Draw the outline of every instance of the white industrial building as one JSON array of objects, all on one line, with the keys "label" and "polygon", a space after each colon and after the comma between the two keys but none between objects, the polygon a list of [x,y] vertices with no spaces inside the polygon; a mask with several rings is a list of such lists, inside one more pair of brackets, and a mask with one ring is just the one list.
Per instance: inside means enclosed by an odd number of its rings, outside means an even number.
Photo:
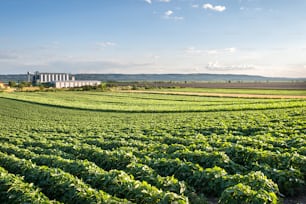
[{"label": "white industrial building", "polygon": [[90,80],[75,80],[75,76],[68,73],[44,73],[36,72],[32,74],[28,72],[27,75],[28,78],[28,82],[31,82],[36,85],[41,84],[48,83],[56,88],[69,88],[87,86],[96,86],[101,84],[101,82],[100,81]]},{"label": "white industrial building", "polygon": [[76,80],[74,81],[54,81],[55,88],[69,88],[74,87],[91,86],[96,86],[101,84],[101,82],[100,81],[84,80]]}]

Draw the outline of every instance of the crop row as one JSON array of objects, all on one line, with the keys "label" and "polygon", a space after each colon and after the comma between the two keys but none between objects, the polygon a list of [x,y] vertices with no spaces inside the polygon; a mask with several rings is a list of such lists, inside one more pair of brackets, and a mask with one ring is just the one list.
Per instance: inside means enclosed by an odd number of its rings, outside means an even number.
[{"label": "crop row", "polygon": [[[135,151],[132,153],[133,149],[127,148],[116,149],[112,151],[99,149],[93,145],[79,144],[75,141],[74,146],[53,141],[47,143],[37,142],[30,142],[29,140],[25,142],[25,146],[35,146],[40,145],[44,153],[35,148],[34,151],[39,151],[38,153],[53,154],[57,154],[64,157],[73,158],[87,159],[91,160],[106,170],[116,169],[120,169],[135,176],[135,179],[144,180],[153,185],[164,190],[170,190],[181,194],[182,184],[172,179],[174,183],[169,188],[161,183],[166,184],[169,177],[173,175],[180,180],[185,181],[188,176],[185,169],[180,170],[186,175],[178,176],[172,172],[165,174],[169,170],[164,170],[155,172],[158,165],[164,163],[163,159],[170,161],[176,158],[180,158],[180,160],[188,161],[189,163],[185,162],[189,167],[198,164],[202,167],[207,168],[211,168],[215,166],[221,167],[231,174],[240,172],[245,174],[251,171],[260,171],[277,183],[282,193],[289,195],[297,194],[304,183],[303,172],[303,156],[287,154],[283,155],[271,155],[280,157],[280,162],[290,162],[291,168],[286,168],[287,166],[280,166],[280,163],[275,163],[276,159],[270,159],[281,168],[272,167],[267,163],[258,164],[257,161],[271,161],[266,158],[257,158],[253,155],[249,156],[242,154],[237,154],[237,158],[233,156],[229,158],[225,153],[219,152],[189,151],[186,146],[184,150],[180,150],[181,146],[174,148],[170,148],[173,146],[166,146],[170,149],[160,148],[157,147],[155,151],[151,149],[144,151]],[[230,160],[232,157],[240,163],[244,161],[239,160],[239,156],[243,155],[243,158],[248,158],[252,159],[247,167],[243,167]],[[165,164],[172,169],[182,169],[179,165],[175,166],[172,162],[171,164]],[[194,182],[190,179],[189,185],[195,187]],[[157,179],[152,179],[152,175],[156,175]],[[261,151],[251,150],[257,154]],[[46,152],[48,148],[51,152]],[[54,151],[55,147],[58,150]],[[159,176],[160,173],[163,177]],[[150,167],[154,169],[153,171]]]},{"label": "crop row", "polygon": [[[123,156],[120,161],[114,156],[110,157],[111,153],[110,153],[103,157],[106,163],[112,166],[108,166],[108,170],[115,169],[120,169],[119,167],[127,173],[132,175],[138,180],[145,181],[154,186],[165,191],[169,191],[174,192],[180,194],[184,193],[186,187],[184,183],[179,181],[172,176],[163,177],[156,173],[153,169],[146,165],[139,163],[135,162],[131,162],[132,160],[128,159],[129,162],[124,162],[127,157],[125,157],[124,152],[122,154]],[[23,149],[27,149],[37,154],[41,154],[54,155],[59,156],[63,158],[75,160],[75,159],[80,156],[69,153],[62,151],[63,149],[59,148],[64,146],[66,150],[69,146],[58,143],[54,143],[54,141],[46,142],[41,141],[37,141],[29,139],[25,141],[20,140],[14,141],[10,139],[10,144],[16,144],[9,147],[9,148],[4,146],[0,147],[1,150],[13,153],[16,153],[15,149],[17,144],[21,145]],[[126,165],[114,166],[117,164],[112,162],[115,158],[119,163],[123,163]],[[72,150],[75,148],[71,145]],[[20,152],[22,148],[18,148]],[[99,159],[99,161],[103,161],[103,159]],[[75,152],[77,155],[77,150]]]},{"label": "crop row", "polygon": [[[183,162],[178,159],[172,160],[162,159],[164,160],[147,161],[152,163],[151,164],[159,173],[172,174],[181,179],[193,184],[197,191],[211,195],[220,195],[223,191],[232,186],[239,183],[243,183],[249,186],[253,189],[257,190],[261,189],[263,194],[268,199],[272,199],[276,198],[275,193],[278,193],[278,188],[273,182],[269,180],[260,172],[252,172],[244,176],[238,174],[233,176],[227,175],[226,171],[218,167],[204,169],[192,163]],[[103,180],[99,174],[100,168],[97,167],[89,162],[89,163],[82,164],[77,161],[66,160],[58,157],[44,155],[40,156],[36,156],[28,151],[13,147],[8,145],[7,148],[1,148],[11,153],[20,154],[21,156],[30,157],[34,156],[32,161],[42,164],[48,164],[52,166],[59,166],[65,170],[72,171],[93,185],[97,182],[90,174],[91,170],[87,169],[94,168],[93,172],[98,175],[99,180]],[[175,195],[168,192],[166,199],[178,199],[179,196],[172,197]],[[121,187],[117,183],[117,188],[125,188],[124,185],[121,181]],[[87,166],[85,172],[80,170]],[[121,173],[121,179],[126,180],[127,178],[123,179],[123,175]],[[151,195],[150,199],[154,199],[154,195]],[[114,187],[114,183],[111,185],[107,187]],[[120,172],[115,170],[110,172]],[[90,182],[87,178],[91,178]],[[111,183],[111,181],[107,181],[107,183]],[[132,191],[137,191],[137,188]],[[152,203],[157,203],[151,200]],[[81,171],[81,173],[77,172]]]},{"label": "crop row", "polygon": [[[140,94],[99,93],[89,92],[62,92],[60,93],[22,93],[4,94],[0,96],[0,114],[3,120],[0,124],[1,159],[0,163],[15,180],[21,179],[24,185],[33,185],[33,190],[53,202],[64,202],[59,193],[64,191],[76,200],[83,200],[74,189],[77,186],[97,196],[96,201],[102,194],[115,202],[152,203],[178,201],[196,203],[205,203],[201,195],[218,197],[220,203],[276,203],[280,195],[301,195],[305,189],[306,143],[306,117],[305,100],[243,99]],[[16,187],[20,198],[28,193],[21,187]],[[52,189],[39,183],[43,180],[47,180]],[[15,192],[6,190],[4,198]],[[61,179],[54,178],[55,169],[59,174]],[[63,180],[73,186],[60,185]],[[14,185],[7,180],[6,188]],[[1,96],[13,98],[18,100],[5,99]],[[19,169],[10,167],[18,164]],[[34,175],[42,180],[35,180]],[[33,165],[30,169],[26,164]],[[29,101],[23,103],[20,99]]]},{"label": "crop row", "polygon": [[[95,95],[88,93],[83,94],[75,93],[14,93],[10,94],[1,94],[0,97],[38,104],[49,105],[55,107],[62,107],[83,110],[97,110],[117,112],[123,112],[127,113],[132,112],[148,112],[160,113],[179,112],[206,111],[210,112],[217,111],[238,111],[276,109],[302,107],[303,105],[303,100],[279,100],[263,99],[255,101],[255,102],[250,99],[227,99],[226,101],[223,99],[215,99],[214,101],[210,101],[207,97],[187,97],[190,100],[180,100],[183,98],[187,99],[186,96],[170,96],[154,95],[155,97],[149,94],[141,94],[137,98],[137,94],[133,94],[123,93],[110,94],[104,93],[98,93]],[[54,95],[58,95],[60,97],[54,97]],[[146,98],[142,98],[141,96],[147,96]],[[192,98],[196,98],[195,102]],[[174,102],[176,106],[172,106]],[[147,100],[149,96],[151,99]]]},{"label": "crop row", "polygon": [[[226,171],[222,169],[222,172],[225,172],[220,174],[219,170],[213,173],[213,176],[211,176],[211,173],[207,174],[206,173],[205,169],[204,169],[198,165],[191,162],[185,162],[179,159],[168,159],[164,158],[160,159],[152,159],[148,157],[143,158],[136,158],[131,152],[127,152],[123,150],[110,151],[104,150],[99,149],[92,146],[84,145],[76,145],[72,146],[58,143],[56,147],[58,150],[63,151],[74,156],[75,158],[82,159],[86,158],[87,159],[94,162],[97,165],[105,169],[119,169],[126,170],[129,164],[138,160],[147,165],[153,168],[158,173],[163,176],[169,176],[173,175],[180,180],[184,180],[191,186],[196,188],[198,192],[213,194],[218,195],[227,187],[235,183],[244,182],[248,182],[248,175],[240,179],[239,174],[233,176],[229,175],[229,177],[225,179]],[[212,184],[210,177],[217,177],[214,173],[218,174],[223,179],[221,183],[225,184],[221,189],[217,187],[217,184]],[[272,183],[273,188],[269,189],[265,189],[277,193],[279,188],[271,181],[263,179],[262,181],[258,181],[258,183],[262,182],[262,187],[266,185],[265,183]],[[206,169],[208,170],[208,172],[210,168]],[[210,185],[206,184],[210,183]]]},{"label": "crop row", "polygon": [[43,193],[51,199],[55,199],[61,202],[68,203],[122,203],[127,202],[114,197],[102,191],[97,191],[93,189],[79,179],[57,168],[53,168],[45,166],[38,166],[33,163],[29,160],[20,159],[13,155],[9,155],[0,151],[0,160],[1,166],[8,170],[9,172],[22,175],[27,182],[31,182],[41,188]]},{"label": "crop row", "polygon": [[32,184],[25,182],[23,178],[19,176],[12,174],[7,171],[2,167],[0,167],[0,203],[14,204],[15,203],[27,203],[40,204],[38,203],[54,204],[59,203],[58,201],[54,201],[50,200],[47,196],[42,193],[39,188],[36,187]]},{"label": "crop row", "polygon": [[85,182],[89,184],[94,188],[101,189],[108,193],[121,198],[126,198],[132,202],[141,203],[172,203],[170,202],[184,203],[188,202],[188,199],[171,192],[164,192],[145,182],[141,182],[128,175],[124,171],[116,170],[106,171],[100,168],[93,163],[86,160],[76,160],[64,159],[58,156],[44,155],[38,155],[28,150],[19,148],[15,146],[7,144],[3,144],[0,150],[17,156],[20,158],[29,159],[39,165],[45,165],[54,168],[59,168],[62,170],[80,178]]}]

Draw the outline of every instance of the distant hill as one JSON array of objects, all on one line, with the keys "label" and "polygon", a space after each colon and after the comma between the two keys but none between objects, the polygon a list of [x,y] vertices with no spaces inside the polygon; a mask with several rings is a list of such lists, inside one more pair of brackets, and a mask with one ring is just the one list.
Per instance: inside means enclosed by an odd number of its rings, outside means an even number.
[{"label": "distant hill", "polygon": [[[192,82],[226,82],[230,81],[235,82],[235,81],[244,82],[259,82],[266,81],[273,82],[280,81],[284,82],[289,81],[306,81],[306,78],[282,78],[266,77],[250,75],[240,75],[218,74],[75,74],[77,80],[88,80],[111,81],[123,82],[142,81],[164,81],[181,82],[185,81]],[[26,74],[18,74],[14,75],[0,75],[0,81],[6,82],[11,81],[26,81],[27,79]]]},{"label": "distant hill", "polygon": [[192,81],[197,82],[206,81],[213,82],[236,81],[244,81],[248,82],[261,81],[306,81],[306,78],[275,78],[258,76],[246,75],[240,75],[218,74],[77,74],[75,79],[88,79],[92,80],[111,81],[168,81],[178,82],[187,81]]},{"label": "distant hill", "polygon": [[21,81],[25,81],[27,80],[27,76],[26,75],[18,74],[20,75],[15,74],[17,75],[0,75],[0,81],[7,83],[9,81],[17,81],[15,82]]}]

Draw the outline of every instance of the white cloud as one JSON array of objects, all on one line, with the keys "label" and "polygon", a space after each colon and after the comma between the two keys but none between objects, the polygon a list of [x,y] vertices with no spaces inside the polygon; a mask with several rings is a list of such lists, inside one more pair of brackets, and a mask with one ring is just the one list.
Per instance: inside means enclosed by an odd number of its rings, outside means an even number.
[{"label": "white cloud", "polygon": [[173,11],[169,10],[164,13],[165,16],[169,16],[173,14]]},{"label": "white cloud", "polygon": [[98,47],[103,48],[109,47],[116,46],[116,43],[107,41],[108,42],[97,42],[96,44]]},{"label": "white cloud", "polygon": [[220,49],[210,50],[205,51],[209,54],[229,54],[234,53],[238,50],[234,47],[231,47],[229,48]]},{"label": "white cloud", "polygon": [[[160,2],[168,3],[172,1],[170,0],[157,0]],[[149,4],[152,4],[152,0],[143,0]]]},{"label": "white cloud", "polygon": [[215,55],[221,53],[217,50],[207,50],[206,53],[211,55]]},{"label": "white cloud", "polygon": [[207,50],[203,49],[198,49],[192,46],[193,47],[189,47],[185,49],[185,51],[187,54],[194,55],[208,55],[206,54],[210,55],[225,54],[231,54],[236,52],[238,50],[234,47],[221,49],[211,49]]},{"label": "white cloud", "polygon": [[263,8],[258,7],[254,9],[254,10],[259,12],[263,10]]},{"label": "white cloud", "polygon": [[229,48],[225,48],[224,51],[227,52],[232,53],[236,52],[237,49],[233,47]]},{"label": "white cloud", "polygon": [[56,41],[42,45],[39,46],[39,49],[43,50],[47,50],[58,49],[60,48],[60,43]]},{"label": "white cloud", "polygon": [[218,61],[214,62],[210,62],[204,67],[208,70],[215,71],[229,71],[246,70],[250,70],[255,69],[255,66],[253,65],[246,64],[230,65],[222,65]]},{"label": "white cloud", "polygon": [[199,8],[199,5],[198,4],[194,4],[190,6],[193,8]]},{"label": "white cloud", "polygon": [[39,67],[39,71],[50,71],[59,72],[65,70],[65,72],[80,73],[118,73],[140,73],[144,70],[151,70],[150,67],[154,65],[152,61],[135,59],[110,58],[106,59],[101,59],[100,57],[86,56],[56,56],[58,57],[49,58],[47,59],[43,57],[33,58],[29,58],[25,57],[19,60],[16,60],[12,62],[2,62],[0,59],[0,66],[5,65],[3,73],[24,73],[29,70],[30,71],[35,71],[35,67]]},{"label": "white cloud", "polygon": [[184,20],[184,17],[180,16],[175,16],[170,19],[177,20]]},{"label": "white cloud", "polygon": [[151,59],[156,60],[162,58],[158,55],[154,55],[153,54],[146,56]]},{"label": "white cloud", "polygon": [[226,10],[226,7],[225,6],[217,5],[215,6],[211,4],[207,3],[208,4],[204,4],[203,7],[203,8],[207,10],[211,10],[219,12],[222,12]]},{"label": "white cloud", "polygon": [[189,47],[185,49],[185,51],[187,54],[196,55],[200,55],[205,53],[205,50],[196,49],[195,47]]},{"label": "white cloud", "polygon": [[4,52],[0,51],[0,61],[3,60],[13,60],[19,58],[17,55],[10,52]]},{"label": "white cloud", "polygon": [[182,20],[185,18],[181,16],[176,16],[172,15],[175,13],[171,10],[169,10],[165,12],[163,16],[164,19],[178,20]]}]

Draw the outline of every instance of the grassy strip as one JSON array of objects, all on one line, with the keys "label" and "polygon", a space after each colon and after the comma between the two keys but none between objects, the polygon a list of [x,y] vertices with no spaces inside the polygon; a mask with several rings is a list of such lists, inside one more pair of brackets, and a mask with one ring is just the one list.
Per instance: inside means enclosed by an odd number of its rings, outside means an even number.
[{"label": "grassy strip", "polygon": [[156,91],[183,92],[189,92],[208,93],[215,93],[234,94],[246,94],[265,95],[273,95],[302,96],[306,96],[306,90],[288,90],[266,89],[261,89],[243,88],[245,89],[237,88],[188,88],[172,88],[170,89],[164,88],[160,89],[149,89],[152,90]]}]

